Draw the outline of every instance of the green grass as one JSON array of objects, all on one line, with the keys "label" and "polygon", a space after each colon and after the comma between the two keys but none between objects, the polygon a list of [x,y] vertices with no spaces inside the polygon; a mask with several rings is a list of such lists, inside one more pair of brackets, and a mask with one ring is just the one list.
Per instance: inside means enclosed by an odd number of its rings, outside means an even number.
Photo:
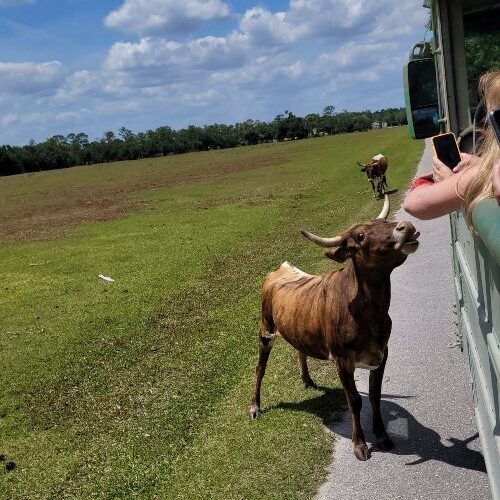
[{"label": "green grass", "polygon": [[[322,272],[332,268],[319,249],[299,236],[302,227],[330,236],[349,224],[374,217],[381,207],[355,163],[381,151],[390,156],[389,189],[399,189],[391,198],[395,209],[420,155],[422,144],[408,139],[404,127],[321,139],[163,158],[0,179],[0,198],[13,200],[33,211],[47,203],[44,192],[53,200],[67,198],[69,185],[111,197],[130,196],[143,208],[119,220],[83,224],[59,239],[0,244],[0,365],[3,371],[0,398],[0,452],[18,465],[13,472],[0,471],[0,498],[19,499],[91,498],[238,499],[309,499],[324,477],[333,440],[322,427],[344,403],[332,365],[312,362],[312,378],[330,390],[303,390],[295,352],[281,341],[272,352],[262,391],[263,415],[254,423],[247,417],[256,360],[260,285],[265,274],[287,260],[309,272]],[[138,192],[142,178],[157,189]],[[97,277],[101,272],[116,279],[106,284]],[[220,169],[235,162],[248,168]]]}]

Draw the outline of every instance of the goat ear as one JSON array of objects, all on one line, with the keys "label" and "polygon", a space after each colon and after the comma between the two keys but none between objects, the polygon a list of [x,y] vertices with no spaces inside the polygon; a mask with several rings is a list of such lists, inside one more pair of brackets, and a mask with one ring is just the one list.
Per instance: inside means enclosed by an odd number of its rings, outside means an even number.
[{"label": "goat ear", "polygon": [[329,250],[325,252],[325,256],[335,261],[340,263],[345,261],[346,259],[350,257],[350,252],[346,245],[343,245],[339,247],[338,248]]}]

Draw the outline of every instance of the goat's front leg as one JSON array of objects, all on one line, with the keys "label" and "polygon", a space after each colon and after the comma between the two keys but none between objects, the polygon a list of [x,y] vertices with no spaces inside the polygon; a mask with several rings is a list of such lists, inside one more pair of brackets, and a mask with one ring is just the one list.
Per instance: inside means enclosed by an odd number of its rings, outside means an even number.
[{"label": "goat's front leg", "polygon": [[358,460],[365,461],[371,457],[365,441],[365,437],[360,422],[360,414],[362,406],[362,400],[360,395],[357,390],[354,379],[354,371],[355,367],[351,362],[343,363],[339,360],[336,360],[337,369],[347,400],[352,417],[352,438],[354,449],[354,454]]},{"label": "goat's front leg", "polygon": [[380,409],[381,389],[385,367],[388,355],[388,350],[386,347],[382,362],[378,368],[370,372],[369,383],[369,396],[373,411],[373,430],[375,437],[375,445],[382,450],[389,450],[394,448],[394,444],[387,434],[382,418]]},{"label": "goat's front leg", "polygon": [[384,187],[383,180],[380,178],[379,178],[377,186],[377,190],[379,197],[382,197],[384,193]]}]

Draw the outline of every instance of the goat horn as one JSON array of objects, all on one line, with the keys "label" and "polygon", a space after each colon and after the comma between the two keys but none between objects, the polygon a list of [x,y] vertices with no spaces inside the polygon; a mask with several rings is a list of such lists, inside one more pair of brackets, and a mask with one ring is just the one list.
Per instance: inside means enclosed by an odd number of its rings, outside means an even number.
[{"label": "goat horn", "polygon": [[320,246],[325,247],[333,247],[340,246],[342,240],[342,236],[337,236],[333,238],[323,238],[315,235],[307,231],[303,230],[301,232],[306,238]]},{"label": "goat horn", "polygon": [[389,206],[390,208],[389,198],[387,194],[385,194],[384,197],[384,205],[381,212],[380,213],[377,218],[378,219],[387,219],[387,217],[389,213]]},{"label": "goat horn", "polygon": [[364,164],[362,164],[358,161],[357,160],[358,165],[362,167],[366,167],[366,165]]}]

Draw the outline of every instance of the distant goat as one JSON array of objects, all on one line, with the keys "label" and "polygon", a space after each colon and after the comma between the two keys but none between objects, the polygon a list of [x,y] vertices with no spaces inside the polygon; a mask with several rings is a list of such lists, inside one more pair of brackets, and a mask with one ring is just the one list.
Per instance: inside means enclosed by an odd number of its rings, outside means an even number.
[{"label": "distant goat", "polygon": [[[366,172],[368,179],[371,184],[374,194],[377,193],[381,197],[385,194],[387,185],[386,178],[386,172],[388,165],[387,157],[381,154],[378,154],[371,159],[368,164],[362,164],[357,160],[358,165],[362,167],[360,171]],[[375,182],[377,182],[377,186],[375,188]]]},{"label": "distant goat", "polygon": [[380,411],[381,386],[388,353],[387,347],[392,323],[388,313],[391,293],[390,275],[393,269],[401,265],[418,247],[418,233],[410,222],[386,222],[390,201],[385,194],[384,209],[373,222],[355,225],[333,238],[322,238],[305,231],[303,235],[315,243],[328,249],[325,256],[339,262],[347,261],[345,267],[319,276],[310,275],[286,262],[277,270],[267,275],[262,287],[259,341],[259,358],[256,370],[256,383],[250,410],[253,419],[260,414],[260,390],[268,359],[276,336],[281,336],[299,352],[302,379],[306,387],[315,386],[308,372],[307,356],[334,361],[352,414],[354,454],[361,461],[370,458],[360,420],[362,401],[354,381],[355,368],[370,369],[369,396],[373,409],[373,428],[378,448],[386,450],[394,446],[386,432]]}]

